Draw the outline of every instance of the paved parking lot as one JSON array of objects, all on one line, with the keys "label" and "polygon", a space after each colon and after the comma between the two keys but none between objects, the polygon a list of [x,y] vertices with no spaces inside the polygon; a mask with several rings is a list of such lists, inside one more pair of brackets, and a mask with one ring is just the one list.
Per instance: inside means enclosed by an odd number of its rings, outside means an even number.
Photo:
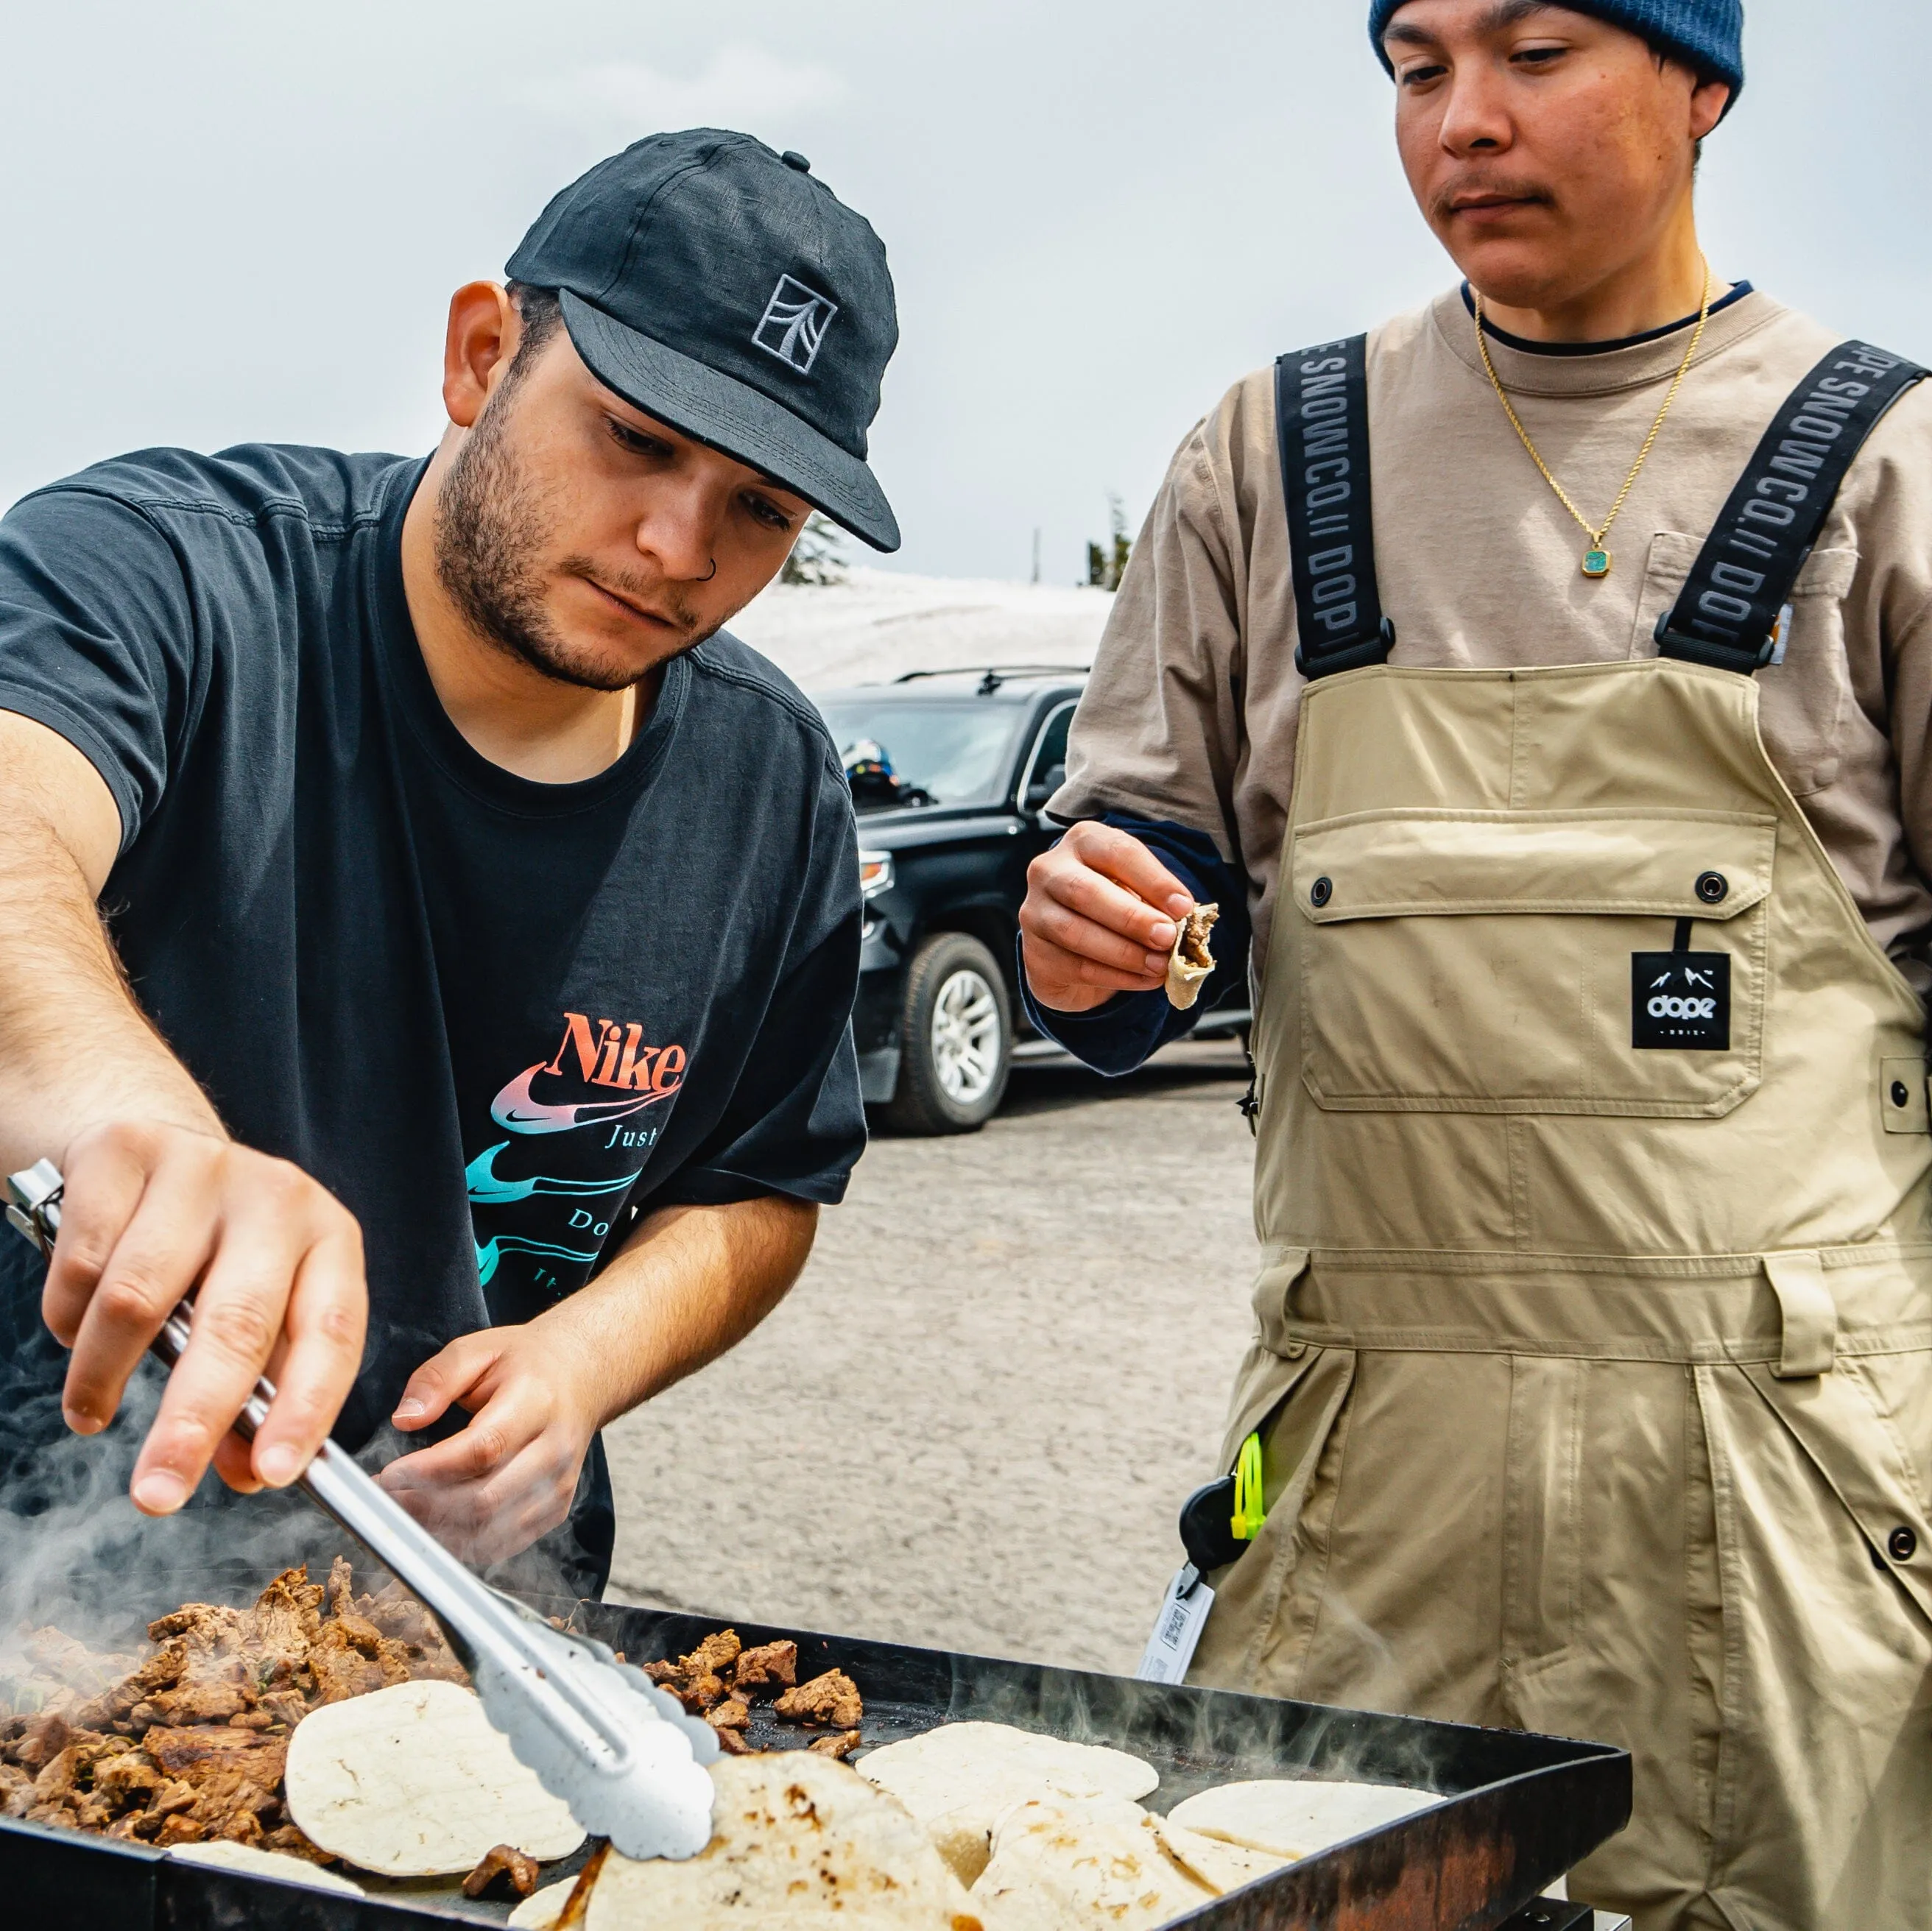
[{"label": "paved parking lot", "polygon": [[1020,1070],[1004,1113],[977,1136],[874,1142],[844,1207],[827,1215],[808,1273],[779,1312],[740,1350],[610,1431],[620,1525],[611,1594],[616,1598],[949,1648],[1130,1671],[1178,1551],[1174,1513],[1188,1489],[1209,1476],[1227,1387],[1249,1332],[1246,1298],[1256,1255],[1248,1204],[1252,1141],[1236,1108],[1246,1078],[1238,1048],[1222,1044],[1177,1048],[1127,1081],[1108,1084],[1077,1069]]}]

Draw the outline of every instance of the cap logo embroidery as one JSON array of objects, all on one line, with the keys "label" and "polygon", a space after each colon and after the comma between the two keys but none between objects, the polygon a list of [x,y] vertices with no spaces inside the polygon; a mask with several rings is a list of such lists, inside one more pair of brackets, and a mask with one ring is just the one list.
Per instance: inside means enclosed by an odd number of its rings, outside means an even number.
[{"label": "cap logo embroidery", "polygon": [[754,343],[804,373],[812,370],[830,323],[838,311],[838,305],[788,274],[781,276],[765,311],[752,335]]}]

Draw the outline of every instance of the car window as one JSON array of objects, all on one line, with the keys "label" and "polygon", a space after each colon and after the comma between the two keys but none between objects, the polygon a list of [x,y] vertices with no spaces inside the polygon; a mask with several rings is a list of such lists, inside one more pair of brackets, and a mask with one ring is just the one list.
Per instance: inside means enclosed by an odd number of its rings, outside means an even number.
[{"label": "car window", "polygon": [[[1070,733],[1076,706],[1070,703],[1063,705],[1051,715],[1037,744],[1028,778],[1028,792],[1034,791],[1054,772],[1064,776]],[[1054,787],[1057,789],[1059,780],[1056,778]]]},{"label": "car window", "polygon": [[844,699],[820,706],[852,784],[855,805],[861,812],[884,808],[1004,803],[1017,736],[1024,713],[1011,705],[974,698],[954,701],[909,702]]}]

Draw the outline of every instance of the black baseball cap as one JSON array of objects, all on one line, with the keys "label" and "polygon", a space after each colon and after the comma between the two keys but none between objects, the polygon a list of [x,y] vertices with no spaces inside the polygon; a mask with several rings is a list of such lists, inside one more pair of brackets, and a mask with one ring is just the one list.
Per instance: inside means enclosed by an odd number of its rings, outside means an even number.
[{"label": "black baseball cap", "polygon": [[898,340],[895,295],[884,247],[869,224],[814,177],[803,155],[776,151],[745,133],[700,128],[649,136],[598,165],[554,198],[506,265],[512,280],[558,291],[566,325],[578,352],[599,380],[640,410],[766,474],[878,550],[896,550],[901,535],[890,505],[867,463],[867,432],[878,411],[882,376]]}]

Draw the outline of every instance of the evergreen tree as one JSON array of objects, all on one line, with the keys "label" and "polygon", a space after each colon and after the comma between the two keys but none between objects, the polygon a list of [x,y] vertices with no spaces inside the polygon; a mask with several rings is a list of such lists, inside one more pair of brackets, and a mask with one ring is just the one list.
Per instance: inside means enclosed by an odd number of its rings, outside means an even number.
[{"label": "evergreen tree", "polygon": [[824,517],[814,511],[809,517],[782,571],[780,581],[784,584],[822,587],[844,580],[849,567],[844,547],[842,532]]},{"label": "evergreen tree", "polygon": [[1106,546],[1090,541],[1088,544],[1089,586],[1112,591],[1118,589],[1131,553],[1132,543],[1129,536],[1123,500],[1117,493],[1108,492],[1111,541]]}]

